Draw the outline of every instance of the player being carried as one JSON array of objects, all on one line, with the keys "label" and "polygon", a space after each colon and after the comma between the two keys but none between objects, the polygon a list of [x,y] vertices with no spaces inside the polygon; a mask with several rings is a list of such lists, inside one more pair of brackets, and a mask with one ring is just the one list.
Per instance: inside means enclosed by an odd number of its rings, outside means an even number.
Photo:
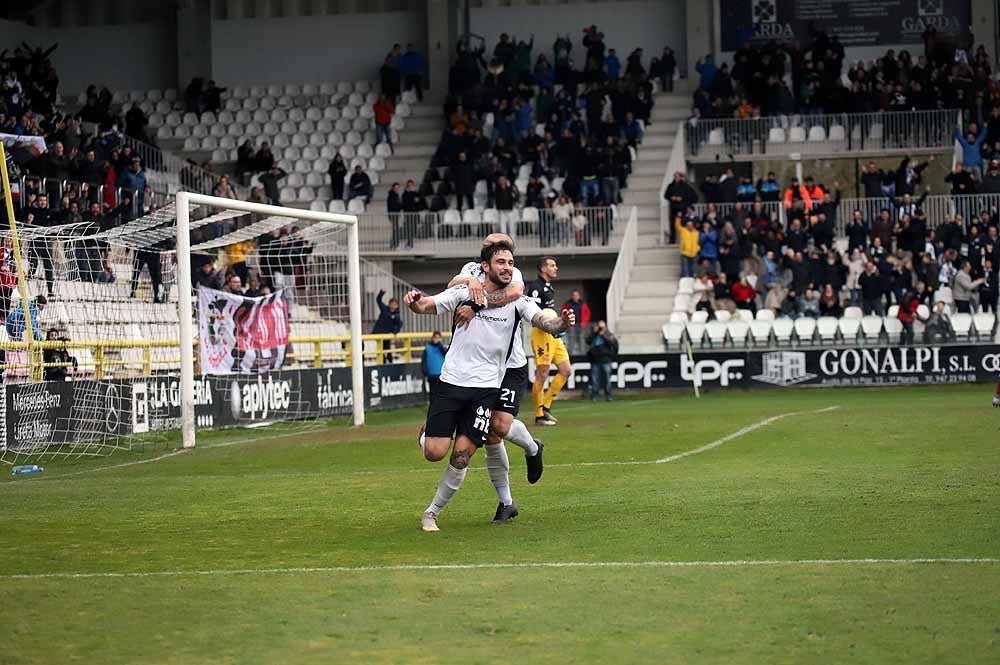
[{"label": "player being carried", "polygon": [[[551,409],[554,399],[566,383],[571,373],[571,366],[569,356],[561,335],[556,336],[540,329],[532,329],[531,340],[536,362],[536,368],[532,391],[535,408],[535,425],[555,425],[558,421],[552,414]],[[525,294],[543,310],[550,310],[554,315],[556,304],[555,293],[552,283],[558,276],[559,269],[555,258],[548,256],[538,260],[538,279],[527,284]],[[552,379],[547,392],[544,387],[552,364],[557,365],[558,373]]]},{"label": "player being carried", "polygon": [[[465,326],[456,326],[449,351],[445,358],[439,385],[431,397],[422,445],[425,458],[430,461],[440,461],[452,447],[452,435],[455,439],[449,463],[440,480],[434,499],[422,516],[422,528],[426,531],[438,531],[437,517],[449,502],[464,480],[470,459],[477,449],[485,444],[494,449],[503,445],[498,435],[490,436],[492,412],[498,401],[502,401],[501,387],[522,320],[551,334],[559,334],[575,323],[575,316],[569,310],[558,316],[543,314],[536,304],[525,297],[489,308],[473,301],[468,284],[454,286],[435,296],[426,296],[418,291],[408,292],[403,300],[412,312],[424,314],[440,314],[468,306],[475,314]],[[484,272],[483,297],[486,301],[499,301],[503,299],[495,294],[506,289],[513,279],[514,264],[513,247],[502,240],[482,249],[480,269]],[[508,394],[511,411],[516,406],[512,396]],[[510,511],[497,511],[511,513],[516,511],[511,500]]]},{"label": "player being carried", "polygon": [[[519,325],[514,337],[501,386],[500,396],[492,410],[489,439],[490,444],[486,448],[486,466],[498,497],[498,504],[493,523],[502,523],[517,516],[518,511],[511,494],[509,479],[509,461],[506,448],[496,443],[506,439],[523,449],[526,457],[527,477],[529,484],[537,483],[543,472],[542,442],[533,438],[524,423],[517,419],[521,400],[528,383],[527,359],[524,352]],[[486,293],[484,289],[486,278],[481,261],[469,261],[448,284],[448,288],[463,285],[469,287],[470,299],[477,305],[485,305],[490,308],[517,301],[523,296],[524,284],[520,270],[514,267],[510,284],[506,288]],[[464,305],[455,310],[455,327],[466,327],[476,314],[470,306]],[[497,242],[506,242],[514,247],[513,241],[504,233],[492,233],[483,240],[483,247],[488,247]],[[426,433],[421,426],[420,441],[422,447]]]}]

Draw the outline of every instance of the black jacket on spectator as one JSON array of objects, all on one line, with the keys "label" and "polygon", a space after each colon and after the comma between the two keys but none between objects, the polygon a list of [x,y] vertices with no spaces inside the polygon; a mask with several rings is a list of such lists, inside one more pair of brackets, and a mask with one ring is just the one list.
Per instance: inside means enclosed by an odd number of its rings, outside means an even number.
[{"label": "black jacket on spectator", "polygon": [[416,191],[404,191],[402,198],[402,208],[404,212],[420,212],[426,209],[427,205],[425,199]]},{"label": "black jacket on spectator", "polygon": [[403,206],[400,195],[394,191],[390,189],[387,198],[387,213],[398,213],[403,211]]}]

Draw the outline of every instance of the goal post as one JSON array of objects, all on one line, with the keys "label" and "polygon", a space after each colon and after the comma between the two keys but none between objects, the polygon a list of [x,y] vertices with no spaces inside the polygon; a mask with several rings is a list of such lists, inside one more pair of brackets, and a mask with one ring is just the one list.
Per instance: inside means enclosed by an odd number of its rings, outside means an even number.
[{"label": "goal post", "polygon": [[185,449],[196,445],[194,341],[194,313],[192,305],[193,277],[191,272],[190,215],[191,206],[204,206],[221,211],[229,210],[269,216],[290,218],[314,222],[327,222],[347,226],[347,258],[351,378],[353,391],[353,421],[355,426],[363,426],[365,418],[364,408],[361,284],[358,219],[353,215],[305,210],[211,196],[181,191],[176,194],[176,232],[178,308],[180,355],[180,389],[182,441]]}]

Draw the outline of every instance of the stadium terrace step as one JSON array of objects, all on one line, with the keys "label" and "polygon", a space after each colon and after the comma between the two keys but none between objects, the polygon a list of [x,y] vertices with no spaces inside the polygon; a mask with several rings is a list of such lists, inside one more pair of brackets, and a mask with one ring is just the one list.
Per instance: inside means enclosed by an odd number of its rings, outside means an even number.
[{"label": "stadium terrace step", "polygon": [[401,140],[399,145],[394,146],[394,152],[390,159],[429,155],[433,155],[436,149],[436,144],[432,143],[421,143],[411,142],[410,137],[404,134],[400,136]]},{"label": "stadium terrace step", "polygon": [[[657,331],[648,331],[642,332],[638,331],[630,332],[626,332],[629,336],[629,348],[631,353],[658,353],[663,351],[664,347],[662,329]],[[619,330],[615,332],[620,338],[622,333],[620,325]]]},{"label": "stadium terrace step", "polygon": [[633,314],[639,315],[654,312],[658,314],[664,308],[663,303],[664,297],[657,291],[650,291],[647,296],[639,295],[626,301],[624,305],[624,310],[621,316],[626,317]]}]

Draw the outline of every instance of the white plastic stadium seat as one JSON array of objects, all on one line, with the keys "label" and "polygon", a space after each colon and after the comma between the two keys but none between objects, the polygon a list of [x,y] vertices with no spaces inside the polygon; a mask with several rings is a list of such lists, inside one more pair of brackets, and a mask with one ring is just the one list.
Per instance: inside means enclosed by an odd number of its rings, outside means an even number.
[{"label": "white plastic stadium seat", "polygon": [[686,325],[686,333],[691,344],[696,347],[701,346],[705,334],[706,324],[693,321],[689,321]]},{"label": "white plastic stadium seat", "polygon": [[968,338],[973,324],[973,316],[965,313],[957,313],[951,316],[951,323],[956,335],[959,340],[963,340]]},{"label": "white plastic stadium seat", "polygon": [[861,319],[863,316],[863,310],[859,307],[851,306],[844,309],[844,318],[852,318]]},{"label": "white plastic stadium seat", "polygon": [[834,317],[825,316],[819,318],[816,323],[817,330],[821,342],[831,342],[835,341],[838,328],[838,319]]},{"label": "white plastic stadium seat", "polygon": [[845,128],[841,125],[834,125],[830,127],[829,138],[830,141],[846,141],[846,132]]},{"label": "white plastic stadium seat", "polygon": [[899,310],[899,305],[891,305],[888,310],[886,315],[891,318],[897,318]]},{"label": "white plastic stadium seat", "polygon": [[811,344],[816,331],[817,324],[816,320],[809,317],[802,317],[794,321],[794,327],[796,336],[800,345],[806,345]]},{"label": "white plastic stadium seat", "polygon": [[773,322],[768,320],[760,321],[754,321],[748,323],[753,340],[755,346],[765,346],[769,343]]},{"label": "white plastic stadium seat", "polygon": [[786,317],[782,317],[775,320],[772,325],[772,329],[774,334],[776,343],[780,346],[787,346],[791,344],[792,339],[792,335],[794,331],[794,321]]},{"label": "white plastic stadium seat", "polygon": [[808,136],[808,142],[822,142],[826,141],[826,134],[825,129],[821,126],[813,126],[809,129]]},{"label": "white plastic stadium seat", "polygon": [[715,320],[725,323],[731,320],[732,315],[729,311],[725,310],[719,310],[714,312]]},{"label": "white plastic stadium seat", "polygon": [[722,347],[725,342],[727,331],[727,327],[726,323],[716,320],[714,321],[710,321],[706,324],[705,329],[707,336],[713,347]]},{"label": "white plastic stadium seat", "polygon": [[862,330],[864,334],[866,342],[870,344],[878,342],[882,329],[882,317],[874,315],[870,315],[862,317]]},{"label": "white plastic stadium seat", "polygon": [[365,212],[365,207],[364,200],[360,198],[354,198],[348,203],[347,212],[353,214],[361,214]]},{"label": "white plastic stadium seat", "polygon": [[722,145],[724,141],[724,132],[722,128],[715,128],[710,131],[708,138],[707,143],[712,146],[718,145]]},{"label": "white plastic stadium seat", "polygon": [[895,317],[887,317],[889,316],[883,318],[883,325],[888,337],[888,340],[890,344],[898,343],[903,329],[901,321]]},{"label": "white plastic stadium seat", "polygon": [[673,322],[686,323],[688,319],[688,316],[685,312],[675,311],[670,314],[669,322]]},{"label": "white plastic stadium seat", "polygon": [[841,336],[845,343],[852,344],[856,342],[860,331],[862,320],[860,317],[845,317],[838,320],[838,326]]},{"label": "white plastic stadium seat", "polygon": [[681,277],[678,283],[677,294],[693,294],[694,278],[690,277]]},{"label": "white plastic stadium seat", "polygon": [[736,316],[738,319],[748,323],[752,322],[754,320],[754,316],[752,311],[747,309],[737,309]]},{"label": "white plastic stadium seat", "polygon": [[690,315],[690,321],[697,323],[706,323],[708,320],[708,312],[704,310],[698,310]]},{"label": "white plastic stadium seat", "polygon": [[663,325],[663,335],[668,347],[679,347],[685,331],[685,324],[676,322],[672,322]]},{"label": "white plastic stadium seat", "polygon": [[330,201],[328,211],[335,213],[342,213],[346,212],[346,207],[343,200],[338,199],[334,199]]},{"label": "white plastic stadium seat", "polygon": [[761,321],[771,321],[775,320],[775,315],[773,311],[769,309],[765,309],[759,309],[756,314],[756,320]]},{"label": "white plastic stadium seat", "polygon": [[769,130],[768,139],[768,143],[784,143],[786,140],[785,129],[778,127],[774,127]]},{"label": "white plastic stadium seat", "polygon": [[678,294],[674,296],[674,300],[673,307],[672,311],[680,311],[687,312],[690,301],[690,296],[683,294]]},{"label": "white plastic stadium seat", "polygon": [[806,132],[804,128],[800,127],[793,127],[789,129],[788,140],[789,143],[801,143],[806,141]]},{"label": "white plastic stadium seat", "polygon": [[973,320],[974,328],[977,335],[981,337],[992,335],[995,322],[995,317],[993,313],[979,313],[974,315]]},{"label": "white plastic stadium seat", "polygon": [[747,345],[747,340],[751,325],[744,321],[733,319],[726,324],[729,336],[734,347],[743,347]]}]

